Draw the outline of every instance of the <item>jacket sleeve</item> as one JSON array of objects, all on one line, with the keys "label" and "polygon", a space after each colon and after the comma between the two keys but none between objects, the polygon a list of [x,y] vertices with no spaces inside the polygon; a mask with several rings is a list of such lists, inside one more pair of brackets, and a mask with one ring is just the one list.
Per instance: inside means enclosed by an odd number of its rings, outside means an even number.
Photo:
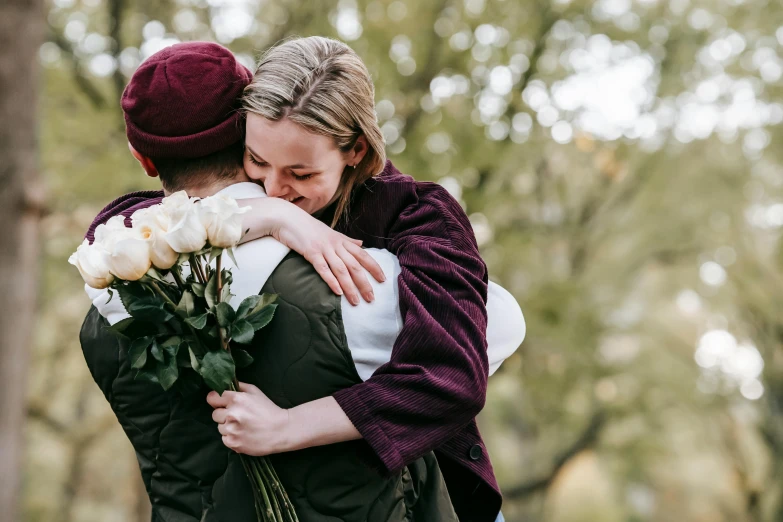
[{"label": "jacket sleeve", "polygon": [[394,345],[390,361],[381,367],[366,381],[336,393],[334,397],[357,429],[373,449],[389,472],[394,472],[441,445],[465,427],[482,409],[485,401],[488,370],[486,347],[487,311],[487,269],[480,256],[470,223],[458,203],[439,185],[419,182],[415,200],[404,209],[389,229],[385,246],[400,259],[401,271],[398,281],[403,328]]}]

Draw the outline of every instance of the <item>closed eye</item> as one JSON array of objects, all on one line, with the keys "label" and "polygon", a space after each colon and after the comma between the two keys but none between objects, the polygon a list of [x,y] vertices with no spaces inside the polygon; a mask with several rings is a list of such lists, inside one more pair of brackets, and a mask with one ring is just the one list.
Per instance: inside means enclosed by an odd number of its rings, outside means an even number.
[{"label": "closed eye", "polygon": [[[251,163],[259,167],[268,167],[269,165],[266,161],[256,159],[253,154],[248,154],[249,159]],[[298,174],[291,172],[291,175],[298,181],[304,181],[309,179],[313,177],[316,173],[311,173],[298,175]]]},{"label": "closed eye", "polygon": [[262,167],[268,166],[268,163],[261,161],[257,160],[251,153],[249,156],[251,163],[257,166]]}]

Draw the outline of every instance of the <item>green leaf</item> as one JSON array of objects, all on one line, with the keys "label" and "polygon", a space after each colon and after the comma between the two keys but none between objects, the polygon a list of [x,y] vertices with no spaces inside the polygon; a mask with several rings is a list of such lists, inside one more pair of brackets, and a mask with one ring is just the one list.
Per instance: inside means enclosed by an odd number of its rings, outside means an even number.
[{"label": "green leaf", "polygon": [[126,283],[116,284],[112,287],[116,289],[126,310],[129,310],[132,304],[138,299],[152,295],[146,287],[147,286],[137,283],[130,282]]},{"label": "green leaf", "polygon": [[231,328],[231,339],[237,343],[246,344],[250,343],[255,335],[255,331],[253,326],[248,320],[241,320],[234,323]]},{"label": "green leaf", "polygon": [[131,304],[127,309],[128,313],[135,318],[145,320],[152,322],[165,322],[175,317],[165,308],[165,304],[159,296],[147,296],[133,300]]},{"label": "green leaf", "polygon": [[154,340],[150,352],[154,359],[161,363],[165,362],[164,354],[160,344],[158,344],[157,340]]},{"label": "green leaf", "polygon": [[152,337],[143,337],[132,341],[128,354],[132,369],[139,369],[143,368],[147,361],[147,349],[152,341]]},{"label": "green leaf", "polygon": [[200,371],[201,364],[199,360],[191,347],[189,345],[188,350],[188,351],[190,358],[190,364],[191,368],[198,372],[199,371]]},{"label": "green leaf", "polygon": [[151,279],[168,285],[170,284],[160,272],[153,266],[146,272],[145,276]]},{"label": "green leaf", "polygon": [[185,322],[187,323],[197,330],[203,329],[206,325],[209,314],[205,313],[197,316],[185,318]]},{"label": "green leaf", "polygon": [[209,254],[209,263],[210,263],[216,258],[220,255],[222,254],[223,249],[219,247],[212,247]]},{"label": "green leaf", "polygon": [[178,377],[178,368],[176,362],[176,357],[169,358],[168,364],[162,364],[156,365],[156,375],[160,383],[164,390],[170,389],[176,381]]},{"label": "green leaf", "polygon": [[235,362],[237,368],[244,368],[252,364],[254,359],[250,356],[248,352],[242,349],[234,348],[231,352]]},{"label": "green leaf", "polygon": [[199,372],[208,386],[215,391],[221,394],[231,386],[235,373],[235,365],[233,359],[229,353],[223,350],[208,351],[201,361]]},{"label": "green leaf", "polygon": [[243,319],[255,308],[258,303],[263,297],[259,295],[251,295],[242,301],[237,309],[236,314],[236,319],[239,320]]},{"label": "green leaf", "polygon": [[228,328],[234,320],[236,315],[234,310],[227,302],[221,302],[216,305],[215,312],[218,322],[221,327]]},{"label": "green leaf", "polygon": [[254,332],[266,326],[272,320],[277,304],[271,304],[266,306],[257,312],[251,314],[245,319],[253,325]]},{"label": "green leaf", "polygon": [[126,329],[132,325],[136,320],[132,317],[128,317],[118,322],[113,325],[105,326],[104,328],[113,334],[121,338],[129,338],[125,334]]},{"label": "green leaf", "polygon": [[109,299],[107,300],[105,304],[109,304],[112,300],[115,292],[110,288],[107,288],[107,291],[109,295]]},{"label": "green leaf", "polygon": [[234,253],[234,249],[233,247],[225,250],[231,260],[236,267],[239,268]]},{"label": "green leaf", "polygon": [[198,297],[202,297],[203,298],[205,294],[205,285],[201,283],[195,282],[191,284],[191,289],[196,296]]},{"label": "green leaf", "polygon": [[230,292],[230,283],[226,283],[223,287],[222,289],[221,298],[221,302],[225,302],[228,303],[233,295],[235,295]]},{"label": "green leaf", "polygon": [[251,311],[248,315],[258,312],[265,307],[273,303],[277,300],[278,296],[277,294],[267,294],[265,293],[260,295],[261,299]]},{"label": "green leaf", "polygon": [[155,383],[160,383],[154,371],[141,369],[135,374],[134,379],[147,381]]},{"label": "green leaf", "polygon": [[[160,346],[170,352],[175,354],[182,340],[180,336],[176,335],[169,337],[159,344]],[[171,350],[171,347],[174,347],[174,350]]]},{"label": "green leaf", "polygon": [[207,304],[210,309],[216,305],[217,301],[217,277],[213,274],[209,280],[205,289],[204,297],[205,297]]},{"label": "green leaf", "polygon": [[177,306],[177,310],[182,317],[186,317],[190,316],[194,314],[195,306],[195,299],[194,295],[191,291],[185,290],[182,294],[182,296]]},{"label": "green leaf", "polygon": [[189,350],[183,349],[183,345],[187,343],[183,343],[178,346],[178,350],[176,354],[177,366],[181,368],[192,368],[192,366],[189,354]]}]

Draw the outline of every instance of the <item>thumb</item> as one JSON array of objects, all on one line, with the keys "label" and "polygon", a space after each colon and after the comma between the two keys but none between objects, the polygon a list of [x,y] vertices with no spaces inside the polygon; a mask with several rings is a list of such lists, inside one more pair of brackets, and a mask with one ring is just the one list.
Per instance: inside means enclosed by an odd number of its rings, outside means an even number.
[{"label": "thumb", "polygon": [[247,393],[251,395],[263,395],[262,391],[254,385],[242,382],[239,382],[239,391]]}]

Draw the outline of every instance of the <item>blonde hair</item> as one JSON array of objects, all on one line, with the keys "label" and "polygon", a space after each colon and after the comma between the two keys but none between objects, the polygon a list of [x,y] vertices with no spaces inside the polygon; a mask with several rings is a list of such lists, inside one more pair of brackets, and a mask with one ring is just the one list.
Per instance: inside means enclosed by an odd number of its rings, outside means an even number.
[{"label": "blonde hair", "polygon": [[378,125],[374,101],[374,87],[369,72],[359,56],[347,45],[334,39],[315,36],[291,39],[269,49],[259,61],[252,82],[243,90],[243,110],[273,121],[287,118],[314,133],[331,137],[339,150],[346,153],[353,148],[361,135],[366,136],[368,151],[356,168],[348,167],[343,172],[338,190],[339,195],[332,225],[333,228],[348,209],[353,188],[382,172],[386,161],[383,135]]}]

